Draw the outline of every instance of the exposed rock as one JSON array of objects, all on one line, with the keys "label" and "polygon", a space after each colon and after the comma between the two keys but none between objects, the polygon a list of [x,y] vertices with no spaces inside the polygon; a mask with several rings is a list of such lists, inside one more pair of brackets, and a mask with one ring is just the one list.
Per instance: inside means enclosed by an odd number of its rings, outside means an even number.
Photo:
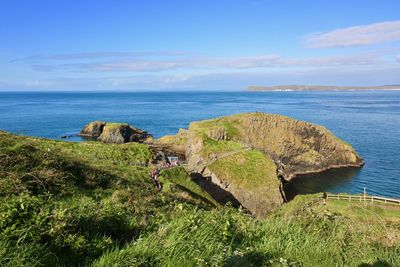
[{"label": "exposed rock", "polygon": [[101,134],[98,139],[100,141],[106,143],[113,143],[118,144],[130,142],[143,142],[151,136],[146,132],[142,130],[133,127],[127,124],[115,123],[106,123]]},{"label": "exposed rock", "polygon": [[234,155],[222,159],[207,166],[200,174],[204,177],[211,177],[211,181],[223,189],[231,193],[240,203],[244,207],[257,217],[264,217],[268,212],[279,207],[285,202],[280,189],[281,185],[276,173],[276,167],[271,159],[260,153],[256,160],[257,162],[252,162],[253,156],[259,151],[248,151],[240,152]]},{"label": "exposed rock", "polygon": [[80,133],[80,136],[96,138],[99,141],[106,143],[115,143],[117,144],[131,142],[143,142],[152,136],[145,131],[144,131],[131,126],[125,123],[113,123],[107,122],[95,121],[88,124],[84,127]]},{"label": "exposed rock", "polygon": [[165,166],[169,163],[167,155],[163,150],[157,150],[159,149],[153,150],[152,148],[153,155],[153,159],[152,164],[155,165],[156,165],[161,168],[161,167]]},{"label": "exposed rock", "polygon": [[216,127],[218,128],[214,128],[208,131],[207,134],[208,137],[217,141],[224,140],[229,140],[229,138],[226,129],[223,127]]},{"label": "exposed rock", "polygon": [[359,167],[363,165],[363,161],[349,144],[343,142],[323,127],[292,119],[284,116],[259,113],[248,113],[191,123],[188,130],[186,146],[186,156],[188,163],[188,168],[191,172],[198,173],[206,177],[210,177],[213,182],[232,194],[241,204],[256,216],[262,217],[270,211],[278,207],[284,202],[285,198],[282,188],[282,180],[290,180],[299,175],[324,171],[332,168],[349,167]]},{"label": "exposed rock", "polygon": [[89,137],[96,138],[100,136],[106,123],[107,122],[97,121],[93,121],[84,126],[79,135],[85,137]]},{"label": "exposed rock", "polygon": [[70,138],[76,136],[76,134],[72,134],[68,135],[64,135],[60,136],[60,138],[65,139]]},{"label": "exposed rock", "polygon": [[162,137],[155,142],[156,143],[163,145],[168,146],[171,151],[174,151],[179,154],[185,154],[185,148],[187,140],[188,135],[188,131],[185,129],[179,129],[178,133],[175,135],[169,135]]},{"label": "exposed rock", "polygon": [[238,132],[234,140],[242,142],[267,154],[276,162],[280,164],[280,170],[286,180],[290,180],[299,175],[320,172],[333,168],[350,167],[359,167],[363,165],[363,160],[348,143],[341,140],[324,127],[278,115],[272,115],[260,113],[250,113],[237,116],[228,117],[236,128]]}]

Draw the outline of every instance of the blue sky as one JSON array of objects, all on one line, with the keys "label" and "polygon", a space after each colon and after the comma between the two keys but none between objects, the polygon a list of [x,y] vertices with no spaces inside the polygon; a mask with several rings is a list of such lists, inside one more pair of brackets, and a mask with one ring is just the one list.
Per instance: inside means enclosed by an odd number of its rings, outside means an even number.
[{"label": "blue sky", "polygon": [[364,85],[400,84],[400,1],[370,0],[359,1],[263,0],[195,0],[191,1],[147,0],[89,1],[1,0],[0,8],[0,90],[133,90],[137,91],[158,90],[241,90],[250,85],[306,84]]}]

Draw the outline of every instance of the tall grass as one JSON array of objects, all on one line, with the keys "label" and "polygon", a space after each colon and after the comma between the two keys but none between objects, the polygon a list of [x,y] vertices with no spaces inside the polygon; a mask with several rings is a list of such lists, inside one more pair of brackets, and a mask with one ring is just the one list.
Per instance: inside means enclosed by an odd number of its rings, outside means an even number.
[{"label": "tall grass", "polygon": [[[390,245],[370,239],[371,233],[378,236],[384,227],[379,224],[358,224],[354,221],[346,217],[326,211],[320,211],[309,209],[298,215],[291,215],[291,219],[284,220],[281,215],[274,215],[263,221],[256,220],[231,208],[210,211],[194,210],[183,207],[174,219],[164,225],[160,225],[158,230],[137,240],[120,249],[106,253],[98,260],[94,262],[93,266],[139,266],[143,265],[162,266],[358,266],[362,264],[377,264],[373,266],[399,266],[399,243]],[[396,231],[396,227],[392,227],[391,231]]]},{"label": "tall grass", "polygon": [[223,207],[213,202],[209,195],[193,182],[182,168],[171,169],[161,173],[161,178],[166,186],[164,190],[158,193],[148,176],[148,168],[129,165],[133,160],[150,160],[151,156],[143,146],[117,146],[93,143],[77,144],[14,136],[0,132],[0,266],[324,266],[400,266],[400,211],[392,207],[387,211],[381,207],[352,203],[346,204],[330,202],[326,205],[314,200],[319,197],[315,195],[298,197],[263,220],[257,220],[245,212],[228,206]]}]

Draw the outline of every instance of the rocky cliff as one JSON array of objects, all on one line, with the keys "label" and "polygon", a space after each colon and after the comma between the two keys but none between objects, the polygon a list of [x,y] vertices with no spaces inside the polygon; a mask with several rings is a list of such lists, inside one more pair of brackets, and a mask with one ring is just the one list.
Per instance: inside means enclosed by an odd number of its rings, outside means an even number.
[{"label": "rocky cliff", "polygon": [[136,128],[125,123],[113,123],[107,122],[95,121],[88,124],[81,130],[80,135],[86,137],[91,137],[95,138],[100,141],[106,143],[113,143],[117,144],[131,142],[143,142],[152,136],[145,131]]},{"label": "rocky cliff", "polygon": [[188,132],[186,129],[179,129],[178,133],[175,135],[170,135],[164,136],[157,140],[156,141],[157,144],[164,145],[170,147],[171,149],[179,154],[185,154],[185,147],[187,142]]},{"label": "rocky cliff", "polygon": [[282,181],[289,181],[299,175],[324,171],[332,168],[351,167],[362,167],[363,161],[351,146],[338,138],[324,127],[278,115],[259,113],[247,113],[209,120],[191,123],[186,136],[186,155],[189,171],[209,178],[214,183],[230,193],[246,208],[256,216],[263,217],[269,211],[278,207],[286,200],[282,188]]},{"label": "rocky cliff", "polygon": [[[264,217],[268,212],[281,206],[286,200],[282,184],[300,175],[325,171],[333,168],[350,167],[359,167],[363,165],[363,161],[351,146],[338,138],[324,127],[293,119],[285,116],[260,113],[246,113],[191,123],[188,130],[181,129],[177,135],[164,137],[150,144],[153,150],[165,156],[166,154],[185,155],[187,162],[187,170],[197,179],[207,182],[213,188],[218,188],[219,195],[224,195],[239,203],[257,217]],[[100,141],[108,143],[143,142],[151,136],[147,133],[127,124],[102,122],[96,121],[85,126],[81,131],[81,135],[95,137]]]},{"label": "rocky cliff", "polygon": [[106,122],[98,121],[93,121],[84,126],[79,135],[85,137],[87,137],[98,138],[101,134],[105,125],[106,125]]}]

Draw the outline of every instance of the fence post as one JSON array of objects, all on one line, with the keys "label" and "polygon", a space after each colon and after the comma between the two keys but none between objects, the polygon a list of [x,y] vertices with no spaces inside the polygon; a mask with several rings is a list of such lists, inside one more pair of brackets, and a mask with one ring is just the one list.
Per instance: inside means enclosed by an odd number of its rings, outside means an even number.
[{"label": "fence post", "polygon": [[366,200],[366,187],[364,187],[364,203]]}]

